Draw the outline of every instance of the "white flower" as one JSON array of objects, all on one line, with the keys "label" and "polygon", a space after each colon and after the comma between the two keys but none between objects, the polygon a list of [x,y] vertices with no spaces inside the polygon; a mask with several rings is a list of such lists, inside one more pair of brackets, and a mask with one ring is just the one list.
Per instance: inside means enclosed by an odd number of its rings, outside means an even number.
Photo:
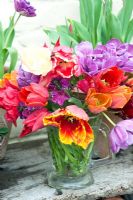
[{"label": "white flower", "polygon": [[26,47],[28,48],[24,48],[21,53],[22,68],[26,71],[30,72],[36,75],[45,75],[50,71],[52,70],[52,64],[50,56],[51,56],[51,53],[49,49],[44,47]]}]

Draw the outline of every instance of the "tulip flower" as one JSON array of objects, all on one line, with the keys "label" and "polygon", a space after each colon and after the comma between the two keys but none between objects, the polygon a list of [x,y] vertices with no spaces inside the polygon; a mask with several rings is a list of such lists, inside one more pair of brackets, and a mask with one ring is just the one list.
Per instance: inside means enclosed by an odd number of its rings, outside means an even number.
[{"label": "tulip flower", "polygon": [[48,126],[49,125],[59,127],[59,138],[62,143],[71,145],[73,143],[77,145],[82,147],[82,148],[86,149],[90,143],[94,141],[94,136],[93,131],[88,122],[89,118],[85,111],[75,105],[70,105],[63,109],[59,109],[54,112],[43,118],[43,122],[44,126]]},{"label": "tulip flower", "polygon": [[0,86],[1,88],[5,86],[7,81],[5,80],[7,80],[13,85],[18,86],[17,79],[17,73],[15,70],[10,73],[8,73],[4,74],[3,78],[1,79],[0,80]]},{"label": "tulip flower", "polygon": [[51,53],[49,49],[44,47],[28,48],[29,47],[22,49],[21,56],[22,66],[23,70],[24,70],[31,73],[35,75],[43,75],[43,76],[47,74],[48,72],[52,70]]},{"label": "tulip flower", "polygon": [[96,114],[101,112],[107,110],[107,108],[111,106],[112,100],[111,96],[109,95],[111,94],[101,93],[96,92],[96,90],[92,88],[88,90],[88,93],[86,99],[86,104],[87,104],[89,109],[91,112]]},{"label": "tulip flower", "polygon": [[28,105],[31,106],[45,106],[47,104],[48,96],[49,98],[48,90],[44,87],[41,85],[35,83],[31,83],[30,85],[26,87],[22,87],[19,93],[19,97],[21,101],[22,102],[26,104],[28,107]]},{"label": "tulip flower", "polygon": [[96,89],[98,92],[109,92],[111,91],[120,85],[120,84],[128,77],[124,75],[124,71],[115,66],[115,67],[110,68],[100,72],[100,73],[97,74],[99,75],[94,76],[94,80]]},{"label": "tulip flower", "polygon": [[14,2],[15,10],[21,14],[22,15],[28,17],[32,17],[36,16],[36,12],[35,14],[36,9],[29,4],[31,3],[25,0],[14,0]]},{"label": "tulip flower", "polygon": [[117,109],[118,108],[123,108],[130,99],[132,95],[132,93],[131,88],[123,85],[124,86],[120,86],[112,91],[110,93],[112,100],[111,108]]},{"label": "tulip flower", "polygon": [[116,61],[115,57],[108,52],[106,46],[102,45],[98,45],[94,50],[90,42],[87,42],[85,41],[78,44],[75,49],[76,53],[76,54],[78,57],[79,64],[84,73],[89,75],[92,76],[97,74],[102,71],[112,67],[113,66],[115,66],[116,62]]},{"label": "tulip flower", "polygon": [[61,106],[63,106],[64,102],[70,98],[70,97],[66,91],[71,88],[70,85],[69,79],[62,78],[60,77],[56,77],[58,78],[54,78],[51,82],[48,88],[48,89],[50,92],[51,101]]},{"label": "tulip flower", "polygon": [[89,88],[94,88],[95,87],[93,78],[90,76],[86,75],[85,74],[84,79],[78,81],[77,85],[78,89],[80,89],[83,93],[87,93]]},{"label": "tulip flower", "polygon": [[19,137],[23,137],[44,127],[43,122],[44,115],[45,117],[48,113],[47,109],[45,108],[40,109],[42,110],[37,110],[33,112],[27,117],[23,123],[24,125],[23,129]]},{"label": "tulip flower", "polygon": [[22,67],[23,66],[21,66],[18,71],[18,75],[17,78],[18,84],[20,88],[26,86],[27,86],[31,83],[39,83],[40,79],[40,75],[36,75],[30,72],[25,71]]},{"label": "tulip flower", "polygon": [[15,126],[16,125],[16,121],[19,115],[18,109],[17,108],[19,104],[19,96],[18,98],[19,91],[18,87],[17,87],[9,82],[7,79],[3,88],[0,88],[0,108],[2,108],[6,110],[6,112],[5,117],[7,121],[12,122],[13,122]]},{"label": "tulip flower", "polygon": [[60,46],[60,41],[57,41],[57,42],[52,52],[52,57],[53,69],[58,75],[59,76],[63,77],[64,78],[69,78],[73,76],[73,75],[78,76],[81,74],[81,70],[79,66],[78,65],[77,58],[73,53],[73,49],[65,46]]},{"label": "tulip flower", "polygon": [[117,153],[118,153],[120,149],[124,149],[128,148],[128,146],[133,144],[133,119],[129,119],[131,120],[124,120],[118,123],[112,130],[109,136],[110,144],[110,146],[112,150],[112,152]]}]

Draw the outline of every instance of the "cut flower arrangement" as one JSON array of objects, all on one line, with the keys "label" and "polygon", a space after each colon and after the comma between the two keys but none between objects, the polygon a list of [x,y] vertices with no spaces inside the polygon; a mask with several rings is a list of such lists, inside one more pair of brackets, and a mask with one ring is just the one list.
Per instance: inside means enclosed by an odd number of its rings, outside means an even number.
[{"label": "cut flower arrangement", "polygon": [[[114,127],[109,134],[110,147],[113,153],[117,153],[120,149],[124,149],[133,144],[133,80],[132,76],[133,68],[133,45],[126,43],[122,43],[116,39],[112,39],[104,45],[99,44],[94,49],[91,43],[85,41],[78,44],[74,49],[60,45],[60,40],[57,41],[53,49],[46,46],[38,48],[27,48],[23,50],[21,57],[22,62],[18,71],[11,72],[10,76],[6,76],[1,80],[0,91],[0,107],[6,110],[5,116],[6,120],[15,124],[18,117],[23,118],[23,129],[19,137],[23,137],[44,127],[48,127],[48,136],[55,168],[54,172],[49,175],[48,182],[50,186],[58,188],[81,188],[93,183],[92,177],[88,169],[88,165],[95,140],[95,132],[90,122],[92,117],[102,115],[107,118]],[[113,112],[117,112],[122,119],[118,124],[114,124],[107,115],[108,111]]]}]

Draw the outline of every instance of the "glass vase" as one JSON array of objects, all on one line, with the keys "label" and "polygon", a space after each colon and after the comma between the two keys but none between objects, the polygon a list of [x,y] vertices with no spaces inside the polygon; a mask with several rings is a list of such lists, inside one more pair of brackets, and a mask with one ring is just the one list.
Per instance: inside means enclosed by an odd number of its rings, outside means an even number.
[{"label": "glass vase", "polygon": [[73,144],[71,145],[67,145],[60,142],[58,134],[58,129],[54,127],[48,127],[47,132],[48,130],[48,135],[49,143],[53,160],[53,169],[48,175],[48,185],[54,188],[59,189],[77,189],[84,188],[90,185],[94,182],[92,174],[89,168],[88,169],[88,164],[93,146],[92,142],[86,150],[85,150],[78,146]]},{"label": "glass vase", "polygon": [[95,139],[94,145],[92,153],[91,162],[90,162],[92,167],[95,166],[103,164],[106,164],[109,160],[113,158],[113,155],[110,149],[109,144],[109,137],[108,137],[110,132],[110,128],[109,127],[103,119],[101,115],[97,115],[99,116],[95,116],[91,117],[89,122],[92,128],[93,128]]},{"label": "glass vase", "polygon": [[0,160],[2,160],[5,156],[7,148],[9,137],[11,129],[12,124],[6,121],[4,117],[4,112],[5,114],[4,110],[0,109]]}]

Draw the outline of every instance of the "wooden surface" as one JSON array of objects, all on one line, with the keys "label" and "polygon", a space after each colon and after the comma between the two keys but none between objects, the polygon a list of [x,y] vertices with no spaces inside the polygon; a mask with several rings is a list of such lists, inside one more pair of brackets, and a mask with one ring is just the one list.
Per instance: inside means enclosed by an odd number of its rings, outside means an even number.
[{"label": "wooden surface", "polygon": [[115,196],[118,194],[125,194],[133,192],[133,149],[131,146],[130,150],[121,153],[115,160],[111,160],[108,164],[104,165],[93,168],[93,174],[95,181],[93,185],[85,189],[77,190],[73,191],[69,190],[63,190],[61,194],[54,190],[56,189],[50,188],[47,184],[47,173],[50,169],[51,163],[50,158],[49,147],[47,141],[41,140],[36,141],[28,142],[9,145],[5,160],[1,161],[0,166],[0,200],[63,200],[92,200],[97,199],[101,197],[105,197]]}]

